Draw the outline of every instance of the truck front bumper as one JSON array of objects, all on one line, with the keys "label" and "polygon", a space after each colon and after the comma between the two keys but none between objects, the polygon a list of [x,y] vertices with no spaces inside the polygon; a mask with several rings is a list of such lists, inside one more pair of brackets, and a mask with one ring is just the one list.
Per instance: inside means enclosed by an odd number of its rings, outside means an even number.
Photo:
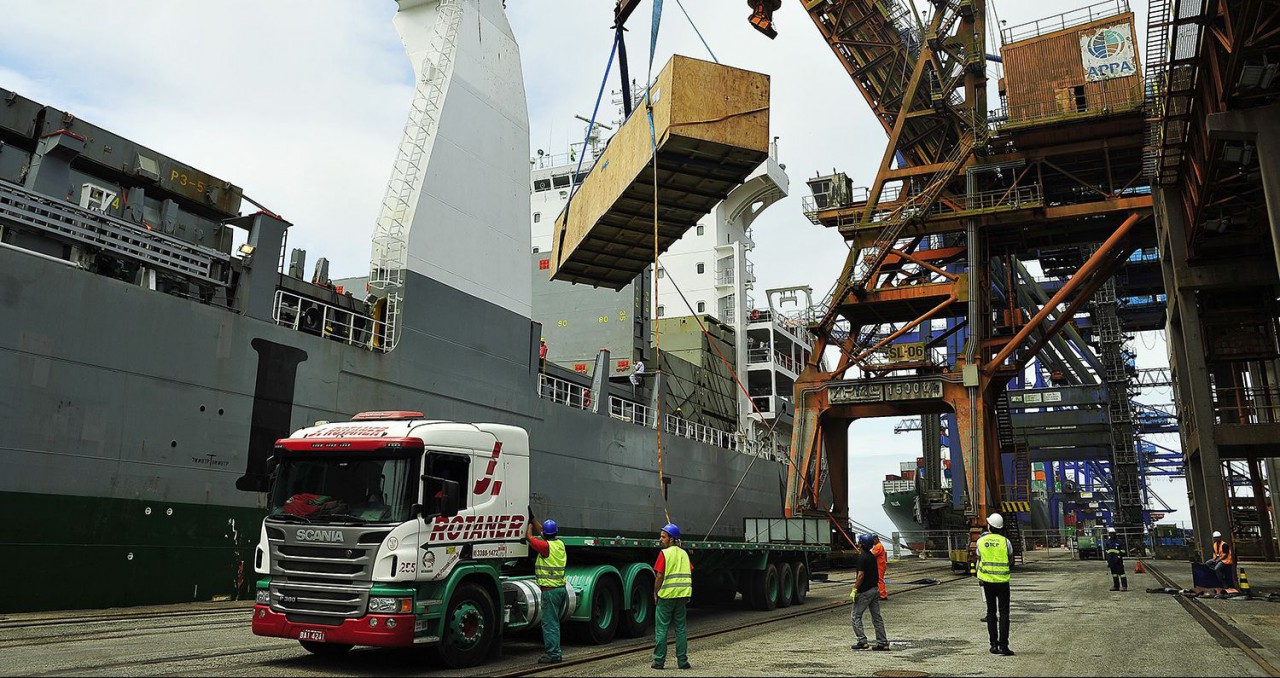
[{"label": "truck front bumper", "polygon": [[284,613],[274,612],[269,606],[259,604],[254,607],[252,630],[255,635],[348,645],[394,647],[406,647],[414,644],[415,628],[415,615],[381,615],[369,614],[360,618],[343,620],[341,624],[333,626],[319,624],[290,622]]}]

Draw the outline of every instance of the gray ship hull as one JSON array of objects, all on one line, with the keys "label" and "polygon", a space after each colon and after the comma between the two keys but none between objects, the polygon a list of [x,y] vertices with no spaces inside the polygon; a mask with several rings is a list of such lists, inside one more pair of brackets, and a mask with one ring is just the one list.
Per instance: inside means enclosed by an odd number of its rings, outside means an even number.
[{"label": "gray ship hull", "polygon": [[[662,440],[666,503],[658,470],[656,431],[538,398],[537,327],[529,319],[413,273],[405,288],[404,333],[394,352],[377,353],[104,277],[8,247],[0,250],[0,453],[0,507],[13,519],[0,544],[7,556],[0,568],[0,611],[96,607],[247,596],[253,580],[251,559],[264,503],[265,465],[275,439],[318,420],[340,420],[362,410],[412,409],[430,418],[515,424],[530,430],[533,509],[539,517],[554,517],[565,531],[650,536],[671,517],[692,537],[741,538],[744,518],[781,514],[781,468],[774,462],[664,434]],[[37,575],[51,566],[67,574]],[[21,584],[41,576],[40,588]]]}]

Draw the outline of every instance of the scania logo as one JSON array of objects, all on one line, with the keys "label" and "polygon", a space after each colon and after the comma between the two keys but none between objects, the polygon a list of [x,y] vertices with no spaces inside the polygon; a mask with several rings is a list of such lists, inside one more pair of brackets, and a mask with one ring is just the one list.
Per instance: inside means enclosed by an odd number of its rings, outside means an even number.
[{"label": "scania logo", "polygon": [[323,542],[344,543],[344,536],[342,531],[338,530],[298,529],[295,536],[297,541],[316,542]]}]

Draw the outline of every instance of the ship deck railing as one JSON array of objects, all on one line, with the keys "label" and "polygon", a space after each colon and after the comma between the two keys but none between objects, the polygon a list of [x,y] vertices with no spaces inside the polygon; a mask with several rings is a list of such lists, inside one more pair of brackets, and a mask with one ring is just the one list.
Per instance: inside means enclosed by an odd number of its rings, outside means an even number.
[{"label": "ship deck railing", "polygon": [[388,324],[369,316],[318,301],[283,290],[276,290],[273,307],[273,318],[278,325],[320,336],[342,343],[374,351],[385,351],[386,339],[389,335]]},{"label": "ship deck railing", "polygon": [[[740,433],[717,428],[668,414],[663,416],[663,431],[678,436],[729,450],[766,458],[785,459],[786,451],[782,449],[775,449],[769,444],[752,442]],[[584,410],[591,409],[591,387],[546,374],[540,374],[539,379],[539,396],[560,404]],[[610,394],[608,402],[608,415],[615,419],[652,429],[656,427],[656,417],[651,407]]]}]

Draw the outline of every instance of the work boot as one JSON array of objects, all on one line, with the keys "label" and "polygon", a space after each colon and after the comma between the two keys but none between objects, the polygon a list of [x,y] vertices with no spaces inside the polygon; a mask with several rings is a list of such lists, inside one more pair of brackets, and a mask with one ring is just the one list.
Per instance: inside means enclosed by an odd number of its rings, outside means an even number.
[{"label": "work boot", "polygon": [[1015,652],[1011,650],[1008,646],[1003,646],[999,648],[999,654],[1006,656],[1014,656]]},{"label": "work boot", "polygon": [[998,645],[991,645],[989,650],[991,654],[1000,654],[1000,649]]},{"label": "work boot", "polygon": [[865,650],[871,647],[869,643],[865,641],[859,641],[850,647],[855,650]]},{"label": "work boot", "polygon": [[679,664],[677,668],[687,670],[692,668],[691,663],[690,663],[686,661],[686,662]]},{"label": "work boot", "polygon": [[873,647],[873,651],[889,651],[891,647],[887,644],[878,644]]},{"label": "work boot", "polygon": [[1109,591],[1114,592],[1119,591],[1120,589],[1116,587],[1113,587],[1109,589]]},{"label": "work boot", "polygon": [[651,668],[657,670],[662,670],[664,667],[664,665],[660,663],[655,662],[651,664]]},{"label": "work boot", "polygon": [[563,661],[563,657],[553,657],[544,655],[538,658],[537,663],[542,664],[549,664],[558,663]]}]

